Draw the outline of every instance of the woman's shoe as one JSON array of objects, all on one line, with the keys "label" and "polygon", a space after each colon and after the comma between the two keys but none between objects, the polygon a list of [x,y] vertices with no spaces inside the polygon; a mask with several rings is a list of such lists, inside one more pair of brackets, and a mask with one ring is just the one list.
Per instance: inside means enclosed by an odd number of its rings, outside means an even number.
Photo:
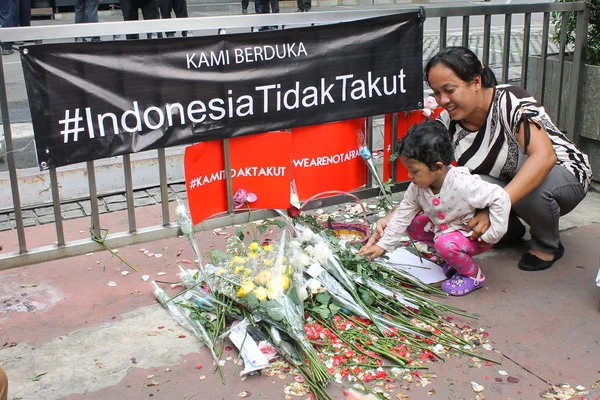
[{"label": "woman's shoe", "polygon": [[442,290],[447,293],[453,296],[463,296],[483,286],[485,282],[485,277],[481,271],[481,269],[478,269],[477,276],[474,278],[462,275],[460,273],[456,273],[453,277],[443,282],[441,286]]},{"label": "woman's shoe", "polygon": [[559,247],[554,256],[553,260],[548,261],[540,259],[540,258],[528,252],[523,255],[519,263],[519,269],[526,271],[537,271],[544,270],[549,268],[558,260],[564,255],[565,250],[561,242],[559,242]]}]

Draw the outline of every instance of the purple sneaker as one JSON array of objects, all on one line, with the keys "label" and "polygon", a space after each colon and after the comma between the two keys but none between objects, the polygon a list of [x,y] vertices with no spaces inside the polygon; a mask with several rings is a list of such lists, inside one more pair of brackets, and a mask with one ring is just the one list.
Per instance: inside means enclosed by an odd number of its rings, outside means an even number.
[{"label": "purple sneaker", "polygon": [[454,276],[457,272],[452,266],[447,263],[446,263],[442,266],[442,270],[444,274],[447,278],[450,278]]},{"label": "purple sneaker", "polygon": [[483,286],[485,282],[485,277],[481,271],[481,269],[479,269],[476,277],[474,278],[468,277],[457,273],[451,278],[443,282],[441,286],[442,290],[447,293],[453,296],[463,296]]}]

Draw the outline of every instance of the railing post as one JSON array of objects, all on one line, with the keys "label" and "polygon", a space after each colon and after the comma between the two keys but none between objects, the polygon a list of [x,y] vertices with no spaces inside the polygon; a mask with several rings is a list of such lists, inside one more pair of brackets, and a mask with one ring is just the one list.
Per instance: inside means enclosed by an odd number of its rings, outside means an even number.
[{"label": "railing post", "polygon": [[575,45],[573,62],[571,74],[570,91],[571,98],[568,102],[570,106],[567,110],[566,126],[567,134],[572,141],[577,144],[579,140],[579,133],[576,134],[576,130],[579,124],[577,123],[579,119],[577,118],[579,106],[579,92],[580,78],[583,72],[583,67],[585,63],[587,35],[588,26],[591,4],[591,0],[585,0],[586,6],[584,10],[577,13],[576,41]]}]

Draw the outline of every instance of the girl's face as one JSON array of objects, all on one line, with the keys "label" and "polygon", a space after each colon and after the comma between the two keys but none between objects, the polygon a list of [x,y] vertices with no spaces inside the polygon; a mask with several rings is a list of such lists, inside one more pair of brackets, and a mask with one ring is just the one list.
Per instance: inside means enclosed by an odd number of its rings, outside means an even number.
[{"label": "girl's face", "polygon": [[440,161],[439,169],[433,171],[424,163],[401,155],[400,159],[403,165],[407,168],[409,179],[420,188],[432,187],[434,189],[440,189],[443,182],[444,176],[442,172],[443,165]]},{"label": "girl's face", "polygon": [[445,109],[453,120],[462,120],[467,118],[476,110],[477,100],[476,92],[481,88],[481,79],[479,75],[474,78],[472,82],[466,82],[457,76],[453,70],[442,63],[438,63],[430,69],[428,77],[429,83],[437,103]]}]

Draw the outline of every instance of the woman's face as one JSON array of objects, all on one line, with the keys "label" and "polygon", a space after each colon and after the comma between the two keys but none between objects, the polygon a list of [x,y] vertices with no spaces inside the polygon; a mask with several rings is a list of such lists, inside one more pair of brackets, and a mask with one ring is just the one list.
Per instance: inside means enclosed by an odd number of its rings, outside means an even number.
[{"label": "woman's face", "polygon": [[428,77],[429,83],[438,104],[444,108],[453,120],[462,120],[469,117],[475,111],[477,102],[477,92],[481,86],[481,80],[480,76],[476,76],[472,82],[466,82],[457,76],[453,70],[442,63],[438,63],[430,69]]}]

